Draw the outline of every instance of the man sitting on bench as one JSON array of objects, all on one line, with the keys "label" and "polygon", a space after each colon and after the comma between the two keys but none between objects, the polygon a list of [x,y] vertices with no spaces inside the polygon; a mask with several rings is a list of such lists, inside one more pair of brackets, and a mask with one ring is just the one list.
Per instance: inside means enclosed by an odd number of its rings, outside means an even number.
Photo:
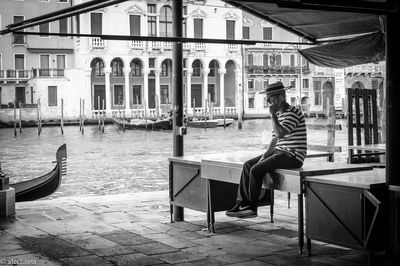
[{"label": "man sitting on bench", "polygon": [[305,119],[303,114],[299,108],[289,105],[286,101],[286,96],[285,91],[290,88],[283,85],[282,82],[277,82],[267,86],[266,90],[259,93],[266,93],[267,100],[270,105],[269,109],[273,126],[272,139],[265,153],[249,160],[244,163],[237,195],[237,204],[231,209],[226,211],[226,215],[231,217],[246,218],[257,217],[258,198],[262,188],[263,180],[265,174],[279,168],[300,168],[303,164],[307,150],[307,139]]}]

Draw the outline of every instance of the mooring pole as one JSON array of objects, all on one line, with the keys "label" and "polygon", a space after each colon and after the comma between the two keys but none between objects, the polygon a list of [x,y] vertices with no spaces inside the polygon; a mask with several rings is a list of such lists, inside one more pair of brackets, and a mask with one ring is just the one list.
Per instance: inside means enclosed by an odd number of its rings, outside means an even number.
[{"label": "mooring pole", "polygon": [[17,137],[16,120],[17,119],[16,117],[16,100],[14,100],[14,136]]},{"label": "mooring pole", "polygon": [[[173,114],[173,156],[184,156],[184,139],[181,130],[183,126],[183,53],[183,44],[180,42],[173,42],[173,67],[172,76]],[[182,23],[183,17],[182,11],[183,7],[182,0],[176,0],[172,2],[173,21],[172,22],[173,36],[181,38],[183,31]],[[183,207],[171,206],[171,212],[173,212],[175,222],[176,221],[182,221],[184,214]],[[173,200],[173,182],[170,170],[170,199]]]},{"label": "mooring pole", "polygon": [[98,128],[100,131],[101,127],[101,116],[100,112],[101,114],[100,96],[98,96]]},{"label": "mooring pole", "polygon": [[82,100],[80,97],[80,105],[79,120],[79,131],[82,131]]},{"label": "mooring pole", "polygon": [[105,110],[105,101],[103,98],[102,109],[103,113],[102,118],[103,116],[102,123],[102,131],[104,134],[104,125],[106,117]]},{"label": "mooring pole", "polygon": [[60,122],[61,130],[62,135],[64,132],[63,128],[64,124],[64,119],[63,115],[64,103],[63,99],[61,97],[61,118]]},{"label": "mooring pole", "polygon": [[82,134],[84,134],[84,122],[85,118],[84,111],[85,101],[86,100],[82,99]]},{"label": "mooring pole", "polygon": [[22,131],[22,112],[21,108],[22,110],[22,104],[20,100],[19,103],[19,130],[21,135]]}]

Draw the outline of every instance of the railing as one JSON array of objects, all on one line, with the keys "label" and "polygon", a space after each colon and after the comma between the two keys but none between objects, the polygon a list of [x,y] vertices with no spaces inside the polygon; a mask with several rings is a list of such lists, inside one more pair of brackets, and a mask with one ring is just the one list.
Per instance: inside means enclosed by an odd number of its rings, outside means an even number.
[{"label": "railing", "polygon": [[[236,107],[225,107],[225,115],[228,116],[235,116],[237,115],[236,111]],[[194,116],[200,116],[198,117],[204,116],[204,108],[202,107],[198,107],[194,108]],[[213,107],[212,110],[212,114],[218,116],[222,116],[224,115],[223,110],[219,107]],[[210,110],[207,107],[207,114],[209,115]],[[192,107],[192,111],[193,113],[193,109]],[[189,109],[188,112],[190,112]]]},{"label": "railing", "polygon": [[204,43],[194,43],[194,46],[195,50],[200,51],[205,51],[206,49],[206,44]]},{"label": "railing", "polygon": [[89,38],[89,45],[90,49],[104,49],[106,46],[106,42],[102,39],[98,37],[91,37],[93,38]]},{"label": "railing", "polygon": [[19,70],[11,69],[13,70],[7,69],[9,70],[0,70],[0,79],[5,80],[26,80],[32,77],[33,75],[32,70]]},{"label": "railing", "polygon": [[128,45],[130,49],[137,49],[141,50],[145,48],[145,42],[143,41],[129,41]]},{"label": "railing", "polygon": [[167,49],[171,50],[172,48],[172,42],[149,42],[151,48],[154,49]]},{"label": "railing", "polygon": [[239,50],[239,46],[236,44],[228,44],[227,47],[228,52],[238,52]]},{"label": "railing", "polygon": [[380,73],[382,72],[382,68],[380,65],[376,64],[366,64],[364,65],[360,65],[346,68],[345,71],[346,75],[348,73]]},{"label": "railing", "polygon": [[52,69],[36,68],[38,69],[33,69],[33,77],[63,77],[65,76],[64,69]]}]

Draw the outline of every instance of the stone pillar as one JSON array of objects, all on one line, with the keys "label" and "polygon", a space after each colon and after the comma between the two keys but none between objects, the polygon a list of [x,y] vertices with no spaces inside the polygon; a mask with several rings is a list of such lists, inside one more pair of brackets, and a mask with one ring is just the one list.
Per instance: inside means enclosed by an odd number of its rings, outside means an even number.
[{"label": "stone pillar", "polygon": [[224,85],[224,76],[226,73],[226,69],[219,69],[218,72],[220,76],[220,109],[221,114],[223,114],[223,111],[225,107],[225,102]]},{"label": "stone pillar", "polygon": [[130,74],[130,68],[124,68],[124,76],[125,96],[125,112],[126,114],[130,113],[131,106],[130,91],[130,86],[129,82]]},{"label": "stone pillar", "polygon": [[5,217],[14,216],[15,214],[15,189],[11,187],[9,187],[9,179],[6,174],[3,173],[0,164],[0,217]]},{"label": "stone pillar", "polygon": [[107,67],[104,68],[105,80],[105,94],[106,102],[106,106],[105,110],[107,114],[108,113],[111,111],[112,108],[111,107],[112,100],[111,102],[111,93],[110,80],[111,68]]},{"label": "stone pillar", "polygon": [[186,97],[187,111],[189,115],[190,113],[193,115],[194,115],[192,111],[192,107],[191,90],[191,79],[193,71],[191,68],[189,69],[187,69],[186,76],[187,81],[186,84]]},{"label": "stone pillar", "polygon": [[161,69],[155,69],[155,94],[156,99],[155,100],[157,118],[161,113],[161,104],[160,87],[160,77]]},{"label": "stone pillar", "polygon": [[142,70],[143,76],[143,94],[142,99],[143,107],[146,113],[145,112],[145,116],[148,116],[148,76],[150,72],[151,71],[147,68],[143,68]]},{"label": "stone pillar", "polygon": [[202,107],[204,104],[204,108],[206,108],[205,103],[206,105],[206,101],[204,100],[208,99],[208,75],[210,71],[210,69],[208,68],[204,68],[203,71],[203,100]]},{"label": "stone pillar", "polygon": [[243,104],[242,89],[241,76],[242,72],[241,69],[235,69],[234,74],[235,72],[235,93],[236,99],[235,104],[236,108],[236,112],[238,116],[238,129],[241,129],[242,127],[242,120],[243,108]]}]

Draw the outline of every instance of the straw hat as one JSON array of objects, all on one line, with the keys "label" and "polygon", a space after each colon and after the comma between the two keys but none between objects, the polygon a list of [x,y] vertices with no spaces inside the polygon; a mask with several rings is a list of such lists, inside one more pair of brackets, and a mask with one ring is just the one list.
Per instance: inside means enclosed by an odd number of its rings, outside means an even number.
[{"label": "straw hat", "polygon": [[289,86],[285,87],[282,82],[278,82],[267,85],[267,86],[264,91],[258,92],[261,94],[266,94],[267,98],[268,97],[272,95],[278,94],[287,90],[291,88],[291,86]]}]

